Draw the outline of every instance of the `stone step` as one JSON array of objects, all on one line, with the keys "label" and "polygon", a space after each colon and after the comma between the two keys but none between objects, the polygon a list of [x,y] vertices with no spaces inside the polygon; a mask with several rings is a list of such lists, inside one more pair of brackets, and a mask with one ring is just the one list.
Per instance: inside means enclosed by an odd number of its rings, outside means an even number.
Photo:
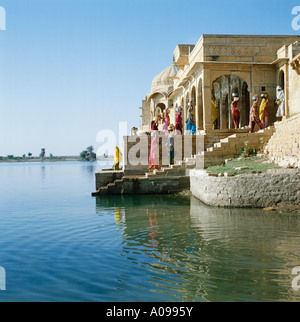
[{"label": "stone step", "polygon": [[224,138],[226,139],[222,139],[221,138],[220,143],[228,143],[229,142],[229,138]]},{"label": "stone step", "polygon": [[220,141],[219,143],[215,143],[214,146],[214,148],[221,148],[222,147],[222,143]]},{"label": "stone step", "polygon": [[176,165],[171,165],[171,169],[176,169],[180,168],[180,165],[174,164]]}]

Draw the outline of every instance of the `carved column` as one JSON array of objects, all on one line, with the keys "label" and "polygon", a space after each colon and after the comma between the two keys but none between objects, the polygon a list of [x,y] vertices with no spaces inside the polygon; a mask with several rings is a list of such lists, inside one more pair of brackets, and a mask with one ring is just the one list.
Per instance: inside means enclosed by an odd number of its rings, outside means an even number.
[{"label": "carved column", "polygon": [[204,127],[205,131],[209,132],[213,130],[212,118],[211,103],[211,83],[210,70],[208,69],[204,69],[203,74],[203,102],[204,122]]}]

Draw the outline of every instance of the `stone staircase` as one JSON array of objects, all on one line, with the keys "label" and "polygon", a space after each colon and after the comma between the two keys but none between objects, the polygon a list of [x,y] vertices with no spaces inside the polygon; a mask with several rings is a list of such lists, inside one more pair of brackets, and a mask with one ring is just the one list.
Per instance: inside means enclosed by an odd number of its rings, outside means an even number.
[{"label": "stone staircase", "polygon": [[275,128],[272,126],[254,133],[248,133],[234,134],[225,139],[221,139],[220,142],[214,144],[214,146],[201,153],[195,157],[197,164],[197,169],[204,169],[216,165],[220,165],[227,159],[233,158],[239,156],[243,151],[246,146],[251,149],[257,149],[255,150],[263,149],[264,145],[268,143],[268,142],[275,132]]},{"label": "stone staircase", "polygon": [[98,191],[92,194],[94,196],[104,195],[125,194],[168,194],[180,192],[186,190],[190,188],[190,181],[189,176],[164,176],[154,175],[154,177],[143,176],[124,176],[121,180],[116,180],[112,183],[110,183],[106,186],[101,187]]},{"label": "stone staircase", "polygon": [[149,172],[139,176],[127,176],[125,175],[121,178],[100,188],[97,192],[92,195],[96,196],[98,195],[121,194],[153,194],[176,193],[190,188],[190,181],[189,172],[193,169],[205,169],[211,166],[223,164],[225,160],[241,155],[247,141],[248,147],[252,149],[259,149],[270,140],[275,131],[275,127],[269,127],[254,133],[238,133],[231,135],[217,143],[211,147],[200,153],[184,159],[173,165]]},{"label": "stone staircase", "polygon": [[269,155],[270,160],[277,163],[283,167],[295,167],[300,168],[300,114],[292,117],[286,118],[279,122],[275,123],[276,132],[273,136],[269,141],[265,149],[265,153]]}]

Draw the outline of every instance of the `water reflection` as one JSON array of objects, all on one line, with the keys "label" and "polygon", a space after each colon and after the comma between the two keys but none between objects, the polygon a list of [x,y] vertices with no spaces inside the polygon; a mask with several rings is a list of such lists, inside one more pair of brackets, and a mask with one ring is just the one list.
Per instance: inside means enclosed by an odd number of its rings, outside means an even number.
[{"label": "water reflection", "polygon": [[44,163],[42,163],[41,166],[41,177],[44,182],[46,178],[46,167]]},{"label": "water reflection", "polygon": [[299,234],[300,215],[274,212],[270,213],[257,209],[229,209],[208,207],[196,199],[170,196],[109,196],[96,199],[96,208],[98,215],[113,208],[116,228],[122,231],[122,253],[128,260],[144,269],[152,286],[151,291],[168,295],[170,300],[197,301],[228,301],[259,300],[264,301],[283,300],[300,300],[300,295],[291,289],[291,268],[300,265],[300,254],[298,247],[300,240]]},{"label": "water reflection", "polygon": [[96,171],[98,171],[97,166],[98,168],[98,166],[97,162],[81,162],[80,164],[80,168],[83,173],[83,174],[87,174],[90,177],[94,177]]}]

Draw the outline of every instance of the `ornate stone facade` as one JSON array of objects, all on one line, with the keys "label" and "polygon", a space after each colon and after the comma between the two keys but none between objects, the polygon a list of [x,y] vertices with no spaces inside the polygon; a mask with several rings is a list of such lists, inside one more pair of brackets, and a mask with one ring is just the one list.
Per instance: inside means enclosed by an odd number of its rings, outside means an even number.
[{"label": "ornate stone facade", "polygon": [[211,100],[214,95],[217,105],[218,129],[232,129],[233,125],[230,106],[233,92],[237,91],[241,98],[239,108],[241,112],[241,122],[240,127],[247,127],[249,123],[249,111],[251,104],[251,98],[256,94],[269,93],[269,121],[272,125],[276,120],[276,86],[280,85],[284,88],[287,99],[286,108],[286,115],[292,115],[300,113],[299,60],[300,47],[298,43],[300,36],[263,36],[219,35],[203,35],[196,45],[179,45],[175,48],[173,64],[153,79],[151,91],[146,96],[142,109],[142,115],[143,123],[140,129],[142,132],[150,131],[150,122],[154,119],[156,114],[162,113],[167,107],[170,111],[171,123],[175,123],[176,107],[182,106],[184,122],[186,120],[188,103],[191,102],[195,108],[195,115],[198,134],[201,131],[211,132],[214,128],[212,120]]}]

